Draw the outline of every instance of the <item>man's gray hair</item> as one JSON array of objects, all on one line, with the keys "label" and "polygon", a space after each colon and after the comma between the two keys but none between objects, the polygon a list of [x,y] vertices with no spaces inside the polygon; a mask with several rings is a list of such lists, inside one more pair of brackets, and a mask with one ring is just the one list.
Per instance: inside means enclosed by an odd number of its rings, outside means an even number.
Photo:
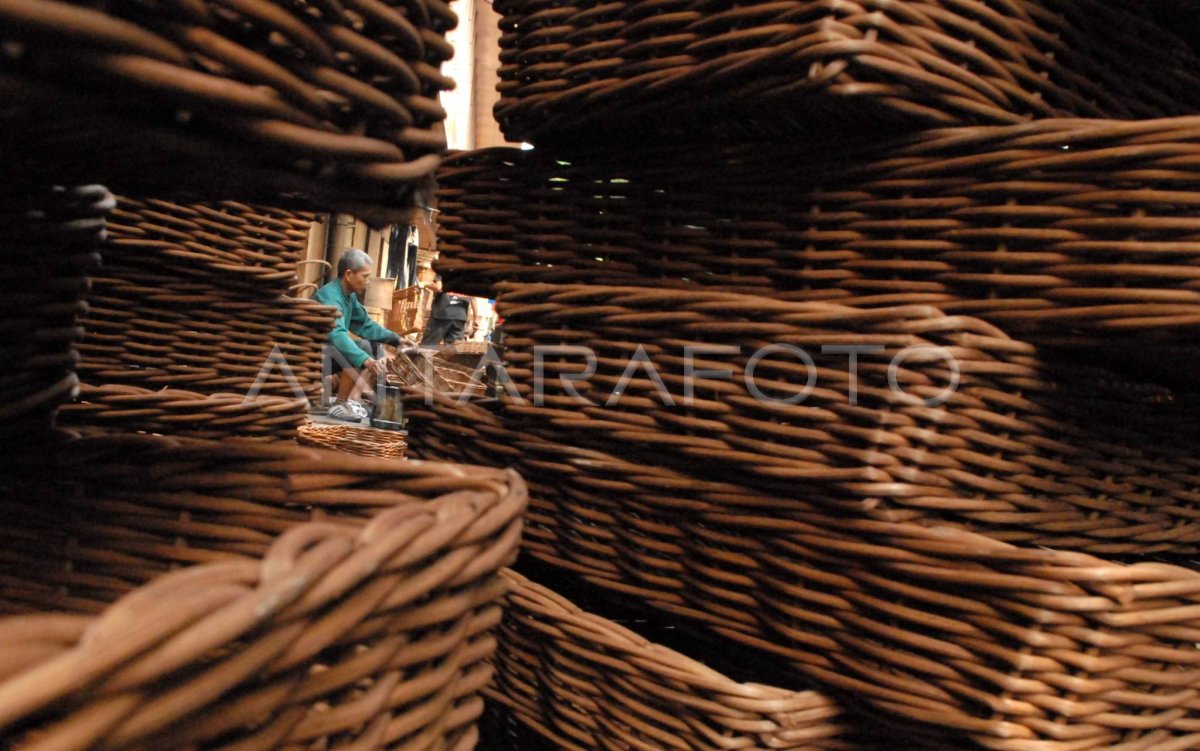
[{"label": "man's gray hair", "polygon": [[364,268],[373,267],[374,262],[370,255],[360,249],[352,248],[346,248],[337,265],[337,274],[339,279],[343,277],[347,271],[357,271]]}]

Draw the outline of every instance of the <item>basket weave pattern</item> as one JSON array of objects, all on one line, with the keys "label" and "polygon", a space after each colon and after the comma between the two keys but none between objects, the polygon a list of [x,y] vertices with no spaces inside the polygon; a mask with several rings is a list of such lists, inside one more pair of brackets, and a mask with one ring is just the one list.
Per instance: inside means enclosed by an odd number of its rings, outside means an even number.
[{"label": "basket weave pattern", "polygon": [[333,449],[361,456],[395,459],[403,459],[408,445],[402,436],[392,431],[346,425],[331,425],[315,424],[310,422],[301,426],[296,439],[303,445]]},{"label": "basket weave pattern", "polygon": [[[6,651],[0,669],[0,730],[22,748],[101,747],[172,749],[240,743],[249,748],[278,749],[353,742],[362,748],[438,747],[465,751],[475,744],[474,722],[483,709],[478,692],[486,684],[504,583],[496,574],[514,557],[525,490],[515,474],[449,465],[361,459],[338,453],[282,446],[225,445],[133,435],[78,441],[62,451],[52,471],[73,481],[65,485],[44,477],[3,501],[9,543],[0,557],[1,609],[23,615],[0,620]],[[202,564],[163,575],[170,566]]]},{"label": "basket weave pattern", "polygon": [[721,635],[782,657],[809,678],[872,703],[886,715],[902,716],[931,731],[928,748],[966,748],[969,742],[948,733],[964,731],[980,746],[1005,751],[1129,748],[1144,751],[1191,748],[1197,741],[1191,701],[1200,574],[1178,566],[1155,563],[1121,564],[1078,553],[1014,547],[964,530],[852,517],[793,492],[787,497],[687,471],[573,446],[569,433],[512,422],[476,406],[442,398],[425,407],[415,398],[407,410],[413,429],[412,454],[427,457],[452,456],[518,467],[531,481],[532,504],[523,545],[527,553],[666,612],[702,623]]},{"label": "basket weave pattern", "polygon": [[434,169],[445,143],[439,127],[446,114],[437,101],[438,92],[454,87],[437,69],[454,52],[443,36],[458,20],[443,0],[359,0],[350,3],[200,2],[151,7],[135,3],[97,5],[83,0],[13,0],[0,9],[0,25],[17,56],[0,69],[0,90],[13,105],[0,114],[0,127],[10,141],[33,145],[24,155],[46,175],[88,175],[120,191],[162,195],[187,188],[199,195],[354,209],[365,217],[373,208],[393,218],[413,185]]},{"label": "basket weave pattern", "polygon": [[925,303],[980,317],[1041,343],[1107,344],[1161,340],[1194,345],[1200,322],[1200,259],[1195,244],[1196,171],[1189,166],[1200,153],[1200,118],[1142,122],[1050,120],[1014,127],[951,128],[915,135],[860,156],[820,161],[798,150],[731,151],[707,161],[672,153],[635,159],[558,159],[541,153],[499,149],[464,153],[448,161],[439,173],[442,253],[438,268],[474,294],[493,294],[492,286],[501,281],[704,287],[796,300],[843,299],[854,305]]},{"label": "basket weave pattern", "polygon": [[656,132],[694,138],[698,132],[793,130],[807,119],[840,119],[863,126],[880,120],[925,125],[1004,123],[1059,116],[1145,118],[1192,113],[1196,88],[1194,54],[1181,40],[1143,20],[1136,4],[1093,0],[928,0],[837,2],[825,0],[726,3],[648,0],[562,4],[540,0],[498,0],[495,6],[502,14],[499,120],[511,142],[593,135],[596,124],[627,129],[643,138]]},{"label": "basket weave pattern", "polygon": [[[685,468],[698,461],[708,470],[787,496],[801,491],[882,519],[958,524],[1009,542],[1112,554],[1166,552],[1194,554],[1200,546],[1195,490],[1200,484],[1200,466],[1187,439],[1200,435],[1200,424],[1166,388],[1138,388],[1103,371],[1069,370],[1041,359],[1038,350],[972,318],[948,316],[925,306],[860,310],[829,303],[786,303],[735,294],[589,285],[525,285],[502,289],[499,313],[505,317],[508,371],[522,399],[507,399],[509,414],[552,427],[575,444],[630,456],[652,449],[665,464]],[[586,365],[580,355],[546,355],[541,395],[535,388],[537,346],[585,344],[595,351],[597,370],[586,382],[562,383],[559,375],[577,373]],[[845,344],[875,347],[858,353],[852,375]],[[663,387],[648,372],[631,364],[641,351]],[[802,351],[812,368],[790,351],[770,352],[782,343]],[[695,352],[690,396],[688,351]]]},{"label": "basket weave pattern", "polygon": [[222,283],[230,288],[245,289],[247,293],[256,296],[286,293],[295,281],[297,263],[305,256],[311,224],[317,219],[315,214],[233,202],[183,204],[155,199],[139,200],[122,196],[108,224],[109,236],[105,249],[106,263],[134,264],[182,279]]},{"label": "basket weave pattern", "polygon": [[471,396],[477,396],[482,394],[484,386],[481,376],[475,373],[475,368],[448,360],[436,354],[425,352],[409,354],[401,352],[389,361],[389,383],[405,387],[426,389],[432,392],[447,394],[467,394]]},{"label": "basket weave pattern", "polygon": [[163,434],[214,440],[230,437],[261,440],[287,440],[294,437],[308,410],[308,399],[261,395],[251,398],[238,394],[205,394],[170,388],[156,390],[112,383],[100,386],[82,385],[77,400],[60,408],[58,425],[78,428],[89,427],[121,432],[144,431]]},{"label": "basket weave pattern", "polygon": [[496,675],[485,694],[513,711],[520,722],[536,730],[561,748],[578,751],[628,744],[686,743],[689,749],[763,748],[817,751],[824,749],[857,748],[841,737],[845,732],[837,704],[816,691],[795,692],[764,685],[741,684],[681,654],[652,643],[613,622],[584,611],[556,593],[508,569],[502,574],[510,586],[495,659]]},{"label": "basket weave pattern", "polygon": [[294,281],[296,260],[305,251],[312,215],[238,203],[188,204],[121,198],[109,242],[103,246],[104,265],[92,281],[79,373],[89,388],[84,403],[71,408],[70,425],[93,425],[210,438],[223,436],[291,439],[308,412],[304,396],[319,392],[323,367],[322,348],[337,311],[308,300],[281,295]]},{"label": "basket weave pattern", "polygon": [[70,400],[79,382],[74,370],[78,357],[75,347],[80,336],[79,319],[86,309],[83,301],[88,289],[87,275],[100,264],[96,251],[104,232],[105,218],[115,203],[107,190],[97,185],[67,190],[33,188],[22,194],[4,194],[0,213],[0,350],[4,363],[0,381],[0,438],[38,439],[48,433],[58,406]]}]

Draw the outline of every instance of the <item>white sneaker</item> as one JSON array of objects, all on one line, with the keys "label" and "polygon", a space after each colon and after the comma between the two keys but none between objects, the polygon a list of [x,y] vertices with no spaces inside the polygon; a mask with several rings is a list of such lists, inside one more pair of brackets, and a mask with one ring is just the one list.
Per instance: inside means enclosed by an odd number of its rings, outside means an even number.
[{"label": "white sneaker", "polygon": [[353,422],[360,422],[363,416],[353,409],[354,402],[336,402],[327,409],[327,416],[334,419]]},{"label": "white sneaker", "polygon": [[346,403],[352,412],[358,415],[359,419],[365,419],[370,415],[367,409],[360,401],[347,401]]}]

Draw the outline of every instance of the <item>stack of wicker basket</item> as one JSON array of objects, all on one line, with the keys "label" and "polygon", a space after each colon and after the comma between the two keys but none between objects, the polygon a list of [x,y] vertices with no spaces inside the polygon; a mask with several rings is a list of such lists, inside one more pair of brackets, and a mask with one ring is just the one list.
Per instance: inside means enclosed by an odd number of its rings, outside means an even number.
[{"label": "stack of wicker basket", "polygon": [[313,214],[231,203],[182,205],[162,200],[139,201],[122,197],[109,222],[109,238],[102,248],[103,268],[93,278],[79,368],[84,384],[79,401],[63,410],[63,423],[218,438],[224,435],[270,440],[291,439],[309,411],[306,394],[320,389],[322,345],[336,312],[311,301],[286,297],[307,244]]},{"label": "stack of wicker basket", "polygon": [[[304,3],[253,0],[111,3],[88,0],[16,0],[0,3],[0,115],[4,276],[1,321],[8,342],[0,403],[5,450],[0,466],[0,747],[8,749],[192,749],[403,748],[466,751],[474,747],[507,580],[500,575],[518,549],[526,492],[521,478],[507,471],[356,456],[277,441],[224,440],[293,437],[304,403],[301,389],[320,375],[320,343],[332,322],[328,309],[284,297],[315,211],[347,210],[379,222],[405,221],[443,146],[437,92],[452,85],[437,69],[451,52],[444,36],[456,18],[442,0],[357,0]],[[79,401],[54,425],[56,409],[75,395],[78,369],[87,381]]]},{"label": "stack of wicker basket", "polygon": [[[1200,277],[1196,247],[1200,146],[1195,56],[1185,43],[1140,18],[1136,4],[1047,0],[734,3],[634,1],[585,6],[498,0],[503,16],[500,120],[510,138],[534,142],[534,151],[494,150],[456,155],[438,172],[443,272],[458,288],[496,297],[505,327],[508,384],[497,402],[410,398],[411,453],[517,467],[533,493],[525,549],[537,561],[584,578],[631,602],[769,654],[858,717],[896,724],[915,747],[1066,751],[1187,749],[1199,745],[1200,575],[1190,564],[1200,546],[1200,466],[1190,449],[1200,432],[1195,370],[1200,330]],[[666,726],[638,721],[624,687],[657,681],[635,670],[583,673],[583,627],[531,594],[513,643],[570,651],[570,676],[551,655],[532,669],[506,657],[494,690],[543,691],[545,706],[594,706],[607,723],[578,723],[570,742],[583,749],[646,743]],[[513,698],[517,720],[560,739],[571,715],[553,722]],[[647,657],[593,656],[607,667]],[[665,716],[672,700],[646,698]]]}]

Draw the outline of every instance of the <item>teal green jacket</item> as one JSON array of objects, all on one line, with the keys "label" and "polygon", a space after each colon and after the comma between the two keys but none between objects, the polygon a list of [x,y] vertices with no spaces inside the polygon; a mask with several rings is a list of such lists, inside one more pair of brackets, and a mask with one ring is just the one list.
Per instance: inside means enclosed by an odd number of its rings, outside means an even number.
[{"label": "teal green jacket", "polygon": [[369,358],[368,354],[358,347],[351,334],[371,342],[380,342],[390,344],[398,344],[401,340],[399,335],[371,320],[362,304],[353,293],[347,294],[343,292],[340,280],[334,280],[321,287],[314,295],[313,299],[322,304],[337,307],[341,315],[335,322],[329,336],[330,342],[355,368],[361,368]]}]

